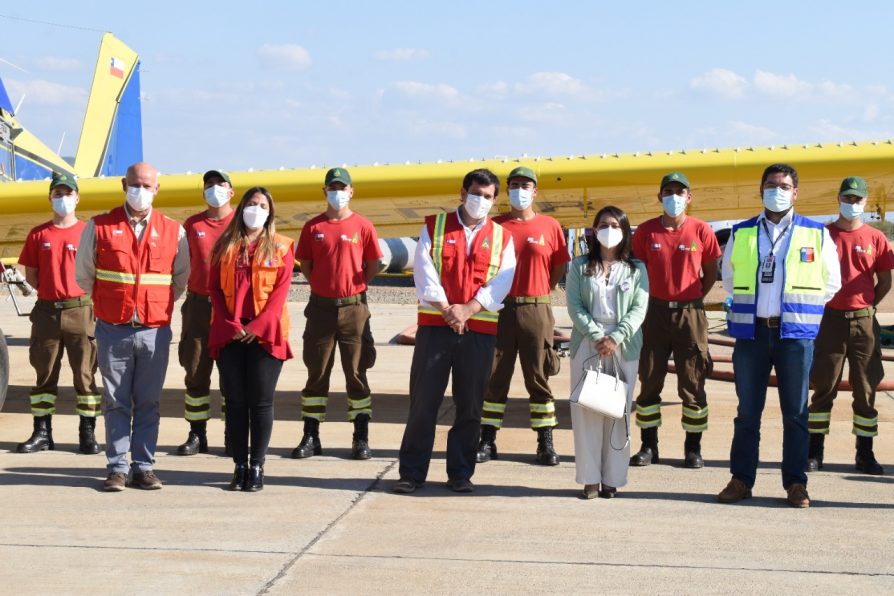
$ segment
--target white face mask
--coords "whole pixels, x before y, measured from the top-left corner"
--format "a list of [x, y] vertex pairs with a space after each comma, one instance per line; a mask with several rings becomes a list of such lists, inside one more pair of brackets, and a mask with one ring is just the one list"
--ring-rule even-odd
[[533, 203], [533, 191], [525, 189], [519, 188], [517, 189], [509, 189], [509, 201], [512, 207], [519, 210], [527, 209]]
[[663, 209], [668, 216], [672, 218], [676, 218], [685, 211], [687, 198], [683, 195], [669, 195], [662, 197], [662, 201]]
[[493, 201], [478, 195], [468, 194], [463, 205], [465, 210], [469, 217], [475, 220], [479, 220], [486, 217], [493, 205]]
[[126, 201], [129, 207], [137, 212], [145, 211], [151, 207], [153, 201], [154, 195], [153, 191], [142, 187], [128, 186], [126, 193]]
[[865, 201], [854, 204], [843, 202], [840, 203], [839, 209], [842, 216], [846, 219], [850, 221], [860, 218], [864, 214]]
[[778, 188], [768, 188], [763, 191], [763, 203], [766, 209], [772, 212], [786, 212], [792, 205], [792, 191], [788, 191]]
[[623, 239], [623, 232], [620, 228], [608, 227], [607, 228], [599, 229], [596, 234], [597, 241], [603, 246], [607, 248], [613, 248], [619, 244]]
[[229, 202], [230, 198], [229, 194], [231, 190], [229, 188], [221, 185], [214, 185], [204, 190], [204, 197], [207, 204], [212, 207], [217, 208], [221, 207]]
[[55, 213], [61, 217], [64, 217], [74, 212], [76, 207], [77, 199], [77, 194], [73, 193], [70, 195], [52, 198], [52, 208]]
[[350, 200], [350, 196], [347, 190], [329, 190], [327, 193], [327, 202], [334, 210], [340, 210], [347, 206]]
[[253, 205], [244, 208], [242, 213], [244, 225], [251, 229], [258, 229], [264, 226], [269, 216], [269, 211], [263, 208], [259, 205]]

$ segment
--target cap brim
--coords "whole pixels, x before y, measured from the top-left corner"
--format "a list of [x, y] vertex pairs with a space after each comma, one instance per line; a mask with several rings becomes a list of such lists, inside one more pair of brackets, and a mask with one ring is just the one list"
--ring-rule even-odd
[[861, 191], [850, 189], [847, 190], [840, 193], [841, 196], [855, 196], [861, 198], [865, 198], [868, 196], [868, 192]]
[[333, 183], [334, 182], [340, 182], [346, 185], [351, 185], [351, 181], [340, 177], [333, 177], [333, 178], [329, 180], [326, 184], [327, 186]]
[[228, 181], [228, 177], [221, 172], [217, 170], [208, 170], [203, 176], [203, 182], [207, 182], [209, 178], [215, 176], [220, 178], [225, 181]]
[[51, 183], [50, 187], [50, 191], [51, 191], [58, 187], [63, 186], [70, 188], [72, 190], [77, 191], [78, 189], [77, 185], [73, 185], [64, 181], [60, 181], [55, 183]]

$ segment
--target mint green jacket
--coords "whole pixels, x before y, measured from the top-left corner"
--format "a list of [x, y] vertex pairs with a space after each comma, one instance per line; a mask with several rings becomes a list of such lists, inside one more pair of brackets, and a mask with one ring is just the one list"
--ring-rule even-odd
[[[634, 260], [636, 269], [632, 272], [628, 266], [624, 267], [625, 274], [618, 286], [616, 312], [619, 319], [617, 329], [609, 335], [618, 345], [625, 361], [638, 361], [642, 345], [642, 337], [641, 326], [645, 316], [648, 304], [648, 279], [645, 266], [640, 260]], [[567, 309], [573, 324], [571, 339], [571, 358], [575, 355], [582, 341], [596, 342], [605, 336], [603, 327], [595, 321], [590, 310], [593, 299], [592, 285], [589, 278], [584, 275], [587, 267], [587, 255], [576, 258], [571, 262], [566, 280]]]

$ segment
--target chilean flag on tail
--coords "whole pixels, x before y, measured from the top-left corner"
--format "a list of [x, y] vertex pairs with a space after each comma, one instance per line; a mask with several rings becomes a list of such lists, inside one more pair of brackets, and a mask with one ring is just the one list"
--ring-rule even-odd
[[110, 74], [118, 78], [122, 78], [123, 80], [124, 74], [125, 64], [123, 60], [113, 57], [112, 56], [110, 64]]

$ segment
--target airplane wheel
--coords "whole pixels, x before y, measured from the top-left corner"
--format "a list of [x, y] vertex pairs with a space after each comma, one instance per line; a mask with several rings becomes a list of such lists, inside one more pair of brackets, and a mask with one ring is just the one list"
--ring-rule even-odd
[[9, 356], [5, 336], [0, 329], [0, 411], [2, 409], [7, 393], [9, 378]]

